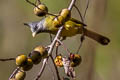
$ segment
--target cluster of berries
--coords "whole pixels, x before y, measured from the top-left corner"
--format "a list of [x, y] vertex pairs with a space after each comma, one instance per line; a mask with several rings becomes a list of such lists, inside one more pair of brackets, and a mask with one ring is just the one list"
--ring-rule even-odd
[[20, 69], [19, 70], [11, 80], [24, 80], [24, 79], [26, 75], [26, 71], [30, 70], [33, 66], [35, 63], [35, 65], [40, 63], [42, 59], [46, 58], [48, 56], [48, 52], [46, 48], [42, 46], [39, 46], [35, 48], [34, 49], [32, 52], [30, 52], [28, 56], [27, 56], [23, 54], [20, 55], [16, 57], [16, 64]]
[[[16, 64], [19, 69], [15, 75], [9, 80], [24, 80], [24, 79], [26, 75], [26, 71], [30, 71], [28, 70], [32, 69], [33, 65], [39, 64], [41, 61], [43, 59], [48, 57], [48, 52], [47, 48], [46, 48], [42, 46], [39, 46], [35, 48], [34, 47], [33, 51], [30, 52], [28, 56], [27, 56], [23, 54], [20, 55], [16, 57]], [[40, 17], [46, 16], [48, 14], [53, 15], [55, 16], [52, 23], [52, 26], [55, 26], [57, 28], [61, 26], [65, 23], [65, 21], [69, 20], [70, 16], [71, 18], [71, 14], [70, 10], [69, 10], [66, 8], [61, 10], [59, 14], [52, 14], [48, 13], [48, 9], [46, 5], [41, 3], [37, 4], [34, 8], [34, 14]], [[67, 58], [70, 63], [69, 67], [70, 65], [70, 67], [74, 67], [78, 66], [81, 62], [81, 56], [78, 54], [70, 54], [68, 58], [67, 56]], [[65, 67], [64, 64], [65, 63], [66, 63], [63, 59], [65, 58], [62, 56], [57, 56], [54, 60], [56, 66], [61, 67]], [[68, 74], [71, 71], [67, 71]]]
[[[70, 63], [71, 68], [72, 67], [76, 67], [80, 64], [82, 60], [80, 55], [78, 54], [70, 54], [69, 58], [68, 56]], [[61, 67], [63, 67], [63, 59], [61, 58], [64, 58], [60, 55], [61, 56], [57, 56], [54, 61], [56, 65], [56, 66]]]
[[[70, 10], [69, 11], [66, 7], [65, 9], [62, 9], [58, 15], [56, 13], [55, 17], [56, 16], [53, 20], [53, 26], [58, 27], [62, 26], [63, 25], [65, 21], [69, 19], [71, 15]], [[45, 14], [49, 14], [48, 11], [48, 9], [46, 5], [41, 3], [42, 4], [38, 4], [34, 9], [34, 14], [40, 17], [45, 16], [47, 15]], [[53, 15], [52, 13], [51, 15]]]

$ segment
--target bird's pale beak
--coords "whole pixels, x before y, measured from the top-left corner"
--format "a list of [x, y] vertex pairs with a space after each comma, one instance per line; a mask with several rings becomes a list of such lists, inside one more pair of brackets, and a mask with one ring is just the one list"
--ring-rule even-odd
[[34, 38], [36, 36], [36, 32], [33, 32], [32, 35]]

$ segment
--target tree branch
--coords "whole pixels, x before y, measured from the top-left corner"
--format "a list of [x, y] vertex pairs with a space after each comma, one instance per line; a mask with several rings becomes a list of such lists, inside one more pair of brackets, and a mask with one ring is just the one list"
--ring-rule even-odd
[[48, 57], [44, 59], [42, 67], [40, 71], [34, 80], [38, 80], [41, 76], [44, 70], [48, 60], [50, 55], [51, 55], [52, 52], [56, 42], [59, 37], [61, 32], [63, 28], [63, 27], [63, 26], [59, 28], [61, 29], [59, 29], [57, 34], [50, 46], [49, 45]]
[[60, 78], [58, 69], [54, 62], [54, 60], [52, 56], [50, 56], [52, 61], [55, 68], [55, 70], [58, 80], [62, 80]]
[[[51, 55], [54, 47], [57, 40], [58, 39], [59, 39], [62, 29], [63, 31], [63, 26], [61, 26], [58, 31], [56, 35], [56, 36], [53, 41], [49, 47], [48, 53], [48, 57], [44, 59], [42, 67], [40, 70], [40, 71], [37, 76], [36, 76], [34, 80], [38, 80], [41, 76], [44, 70], [50, 55]], [[70, 10], [71, 11], [73, 7], [73, 5], [74, 5], [76, 0], [72, 0], [68, 8], [68, 10]], [[58, 80], [60, 80], [59, 77]]]
[[0, 61], [6, 61], [15, 60], [15, 58], [10, 58], [6, 59], [0, 59]]
[[10, 76], [8, 80], [11, 80], [19, 70], [21, 68], [17, 67]]

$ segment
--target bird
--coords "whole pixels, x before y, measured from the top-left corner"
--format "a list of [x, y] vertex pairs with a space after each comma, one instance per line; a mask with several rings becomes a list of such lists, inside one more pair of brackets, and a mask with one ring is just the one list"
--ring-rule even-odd
[[[84, 35], [94, 40], [103, 45], [107, 45], [110, 41], [110, 39], [104, 36], [93, 31], [89, 30], [85, 27], [83, 27], [87, 25], [85, 24], [80, 21], [76, 19], [71, 17], [72, 18], [70, 18], [64, 22], [63, 26], [63, 30], [61, 32], [60, 36], [66, 38], [66, 37], [70, 37], [74, 36], [78, 34], [82, 34], [83, 31], [84, 33]], [[32, 35], [34, 38], [37, 34], [42, 33], [50, 33], [56, 35], [58, 30], [59, 30], [59, 27], [54, 26], [54, 19], [57, 17], [55, 16], [50, 15], [45, 17], [39, 21], [37, 21], [25, 23], [23, 24], [29, 27], [32, 33]]]

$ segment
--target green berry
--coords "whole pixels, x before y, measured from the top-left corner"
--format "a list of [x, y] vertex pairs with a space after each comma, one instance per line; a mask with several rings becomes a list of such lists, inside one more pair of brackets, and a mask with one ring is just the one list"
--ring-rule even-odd
[[22, 69], [22, 70], [26, 71], [30, 70], [33, 66], [33, 64], [32, 59], [28, 58], [27, 61], [26, 65], [25, 65], [21, 67]]
[[76, 67], [76, 66], [80, 65], [80, 64], [82, 60], [81, 56], [78, 54], [71, 54], [70, 59], [71, 59], [71, 63], [70, 63], [72, 67]]
[[24, 79], [26, 75], [27, 74], [23, 71], [18, 71], [15, 76], [15, 80], [24, 80]]
[[34, 14], [38, 16], [45, 16], [48, 11], [48, 8], [43, 4], [42, 4], [38, 5], [38, 6], [34, 8]]
[[40, 46], [37, 47], [33, 50], [36, 51], [37, 51], [41, 54], [42, 58], [46, 58], [48, 55], [48, 51], [44, 48], [46, 47]]
[[33, 51], [29, 54], [29, 58], [32, 59], [33, 63], [35, 64], [39, 64], [42, 58], [41, 54], [37, 51]]
[[27, 56], [25, 55], [19, 55], [18, 57], [17, 55], [16, 62], [17, 67], [18, 66], [22, 66], [26, 63], [27, 59]]

